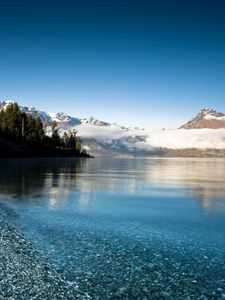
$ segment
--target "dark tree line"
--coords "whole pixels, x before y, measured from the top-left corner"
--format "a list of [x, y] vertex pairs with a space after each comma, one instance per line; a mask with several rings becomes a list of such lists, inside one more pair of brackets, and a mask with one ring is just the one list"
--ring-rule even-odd
[[42, 121], [40, 117], [34, 118], [30, 115], [20, 111], [18, 104], [11, 104], [7, 106], [6, 110], [1, 109], [0, 114], [0, 131], [1, 135], [10, 138], [10, 140], [14, 141], [18, 143], [20, 142], [41, 143], [44, 141], [45, 135], [44, 129]]
[[85, 156], [87, 151], [83, 150], [82, 151], [81, 140], [77, 134], [77, 130], [69, 131], [68, 133], [64, 133], [63, 137], [60, 137], [56, 122], [52, 121], [52, 132], [51, 136], [46, 135], [46, 130], [47, 124], [44, 125], [40, 117], [39, 116], [35, 117], [20, 110], [18, 104], [14, 103], [7, 106], [5, 110], [4, 109], [0, 110], [0, 137], [9, 140], [17, 145], [24, 145], [32, 147], [37, 152], [41, 154], [67, 156], [67, 155], [76, 156]]

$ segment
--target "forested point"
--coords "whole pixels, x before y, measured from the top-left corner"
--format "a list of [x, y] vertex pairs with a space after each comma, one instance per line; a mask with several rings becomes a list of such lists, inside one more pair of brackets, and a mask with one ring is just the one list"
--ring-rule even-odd
[[13, 103], [8, 105], [6, 109], [0, 110], [0, 157], [36, 157], [51, 156], [56, 157], [61, 156], [90, 157], [82, 146], [81, 140], [76, 130], [65, 132], [62, 137], [59, 134], [59, 130], [55, 121], [52, 122], [51, 127], [51, 136], [46, 134], [47, 127], [48, 123], [44, 124], [39, 116], [32, 116], [32, 115], [21, 111], [17, 103]]

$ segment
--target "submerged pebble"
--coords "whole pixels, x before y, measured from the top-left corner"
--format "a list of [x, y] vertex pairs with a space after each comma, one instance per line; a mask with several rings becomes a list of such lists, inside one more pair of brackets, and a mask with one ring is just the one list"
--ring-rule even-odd
[[66, 299], [70, 300], [81, 299], [90, 299], [88, 295], [85, 293], [80, 292], [75, 284], [70, 284], [65, 278], [58, 274], [50, 264], [46, 262], [46, 258], [33, 248], [32, 244], [26, 240], [18, 229], [10, 225], [4, 220], [0, 214], [0, 275], [0, 299], [5, 300], [9, 299], [13, 300], [28, 299], [50, 300]]

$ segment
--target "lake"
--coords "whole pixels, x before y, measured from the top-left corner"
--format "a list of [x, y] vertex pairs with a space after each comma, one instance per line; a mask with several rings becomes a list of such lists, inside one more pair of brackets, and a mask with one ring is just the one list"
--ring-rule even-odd
[[5, 203], [15, 212], [14, 222], [21, 228], [39, 251], [44, 254], [55, 269], [83, 291], [88, 293], [92, 299], [225, 299], [225, 159], [158, 158], [150, 159], [119, 159], [114, 158], [92, 159], [51, 159], [0, 160], [0, 200]]

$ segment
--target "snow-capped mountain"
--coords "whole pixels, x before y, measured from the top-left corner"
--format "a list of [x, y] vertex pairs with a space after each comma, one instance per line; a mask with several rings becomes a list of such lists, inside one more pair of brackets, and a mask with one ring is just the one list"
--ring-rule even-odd
[[[37, 109], [33, 107], [31, 108], [19, 106], [21, 110], [34, 116], [40, 116], [47, 126], [47, 134], [51, 134], [51, 124], [54, 120], [57, 122], [60, 134], [70, 130], [76, 129], [81, 137], [85, 148], [89, 151], [89, 153], [95, 156], [111, 155], [116, 156], [147, 156], [154, 155], [185, 156], [221, 156], [225, 157], [225, 124], [225, 115], [210, 109], [204, 109], [193, 119], [179, 129], [167, 130], [145, 130], [137, 128], [129, 128], [115, 124], [111, 124], [107, 122], [101, 121], [92, 117], [88, 118], [82, 118], [72, 117], [63, 113], [48, 113]], [[0, 103], [0, 109], [6, 108], [12, 101], [4, 101]]]
[[91, 118], [85, 119], [80, 120], [83, 121], [80, 123], [83, 123], [90, 124], [98, 126], [111, 126], [111, 124], [103, 121], [101, 121], [93, 117], [89, 117]]
[[[28, 113], [35, 117], [38, 116], [42, 119], [43, 122], [49, 124], [47, 125], [51, 125], [54, 120], [58, 123], [58, 127], [69, 127], [78, 125], [83, 124], [89, 124], [97, 126], [111, 126], [111, 124], [97, 119], [92, 116], [88, 118], [79, 118], [70, 116], [62, 112], [54, 113], [50, 113], [38, 110], [37, 108], [33, 107], [30, 108], [25, 106], [21, 106], [19, 105], [20, 110], [24, 112]], [[15, 102], [13, 101], [7, 100], [9, 101], [4, 101], [0, 102], [0, 109], [6, 109], [6, 107], [10, 104]]]
[[82, 123], [81, 120], [81, 119], [69, 116], [62, 112], [58, 112], [60, 113], [48, 113], [49, 117], [50, 115], [50, 120], [49, 125], [51, 125], [52, 121], [56, 121], [58, 124], [63, 125], [71, 126], [80, 125]]
[[[47, 113], [39, 110], [34, 107], [30, 107], [22, 106], [19, 105], [20, 110], [26, 113], [30, 114], [35, 117], [40, 116], [40, 117], [45, 124], [46, 122], [49, 126], [51, 124], [52, 120], [51, 116]], [[8, 105], [9, 105], [16, 102], [9, 100], [7, 101], [0, 101], [0, 109], [6, 109]]]
[[199, 112], [195, 117], [185, 124], [180, 127], [182, 129], [194, 129], [209, 128], [214, 129], [221, 128], [225, 128], [225, 114], [221, 113], [209, 108], [205, 108]]

